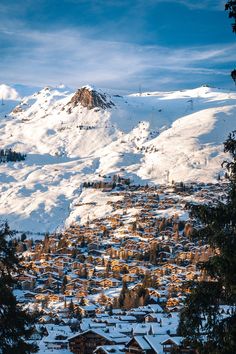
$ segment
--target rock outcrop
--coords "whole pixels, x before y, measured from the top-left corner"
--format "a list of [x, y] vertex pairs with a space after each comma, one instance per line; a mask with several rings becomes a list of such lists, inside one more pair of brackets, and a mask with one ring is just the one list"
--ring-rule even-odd
[[83, 87], [77, 91], [72, 98], [68, 104], [69, 107], [70, 105], [70, 108], [74, 108], [80, 104], [90, 110], [94, 108], [101, 108], [103, 109], [112, 108], [112, 106], [115, 106], [113, 102], [111, 100], [107, 100], [107, 96], [104, 94], [100, 93], [95, 90], [85, 87]]
[[21, 105], [17, 105], [12, 111], [11, 113], [15, 114], [20, 113], [23, 111], [22, 106]]
[[26, 103], [22, 103], [22, 102], [14, 108], [11, 113], [15, 114], [23, 112], [29, 107]]

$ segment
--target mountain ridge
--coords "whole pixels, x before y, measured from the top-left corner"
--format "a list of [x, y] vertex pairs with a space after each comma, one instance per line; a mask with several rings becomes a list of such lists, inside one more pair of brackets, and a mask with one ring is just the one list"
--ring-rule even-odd
[[[0, 132], [1, 148], [9, 148], [27, 154], [26, 161], [14, 163], [0, 164], [0, 204], [0, 218], [9, 220], [13, 228], [30, 231], [52, 231], [56, 228], [74, 221], [81, 221], [83, 210], [76, 210], [76, 201], [90, 200], [89, 191], [83, 191], [81, 186], [88, 181], [101, 180], [103, 176], [112, 176], [117, 173], [137, 184], [155, 183], [188, 182], [215, 182], [224, 174], [220, 163], [226, 158], [222, 143], [236, 126], [236, 93], [209, 87], [200, 87], [196, 89], [166, 92], [154, 92], [138, 93], [124, 96], [108, 94], [87, 86], [86, 90], [95, 92], [102, 101], [110, 104], [97, 106], [88, 99], [89, 107], [84, 106], [79, 100], [74, 106], [69, 104], [76, 93], [62, 87], [55, 88], [47, 87], [31, 95], [20, 99], [18, 95], [16, 100], [6, 100], [0, 107]], [[100, 204], [100, 209], [107, 213], [108, 207]], [[70, 106], [71, 112], [66, 111]]]

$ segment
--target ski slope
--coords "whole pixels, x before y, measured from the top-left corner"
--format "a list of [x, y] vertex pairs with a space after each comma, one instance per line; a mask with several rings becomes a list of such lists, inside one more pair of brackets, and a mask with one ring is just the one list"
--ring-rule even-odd
[[80, 104], [73, 106], [71, 101], [75, 93], [63, 87], [57, 88], [47, 87], [29, 97], [20, 97], [16, 90], [6, 85], [0, 85], [0, 93], [2, 100], [0, 107], [0, 148], [9, 148], [27, 154], [26, 161], [14, 163], [0, 164], [0, 219], [8, 220], [12, 228], [20, 231], [49, 232], [75, 221], [84, 222], [85, 207], [77, 207], [78, 202], [94, 199], [96, 203], [91, 212], [95, 217], [104, 215], [110, 211], [106, 198], [90, 190], [82, 190], [82, 182], [104, 179], [100, 176], [111, 176], [115, 174], [130, 178], [135, 183], [168, 183], [172, 181], [216, 182], [219, 175], [224, 175], [220, 164], [225, 157], [222, 144], [231, 130], [236, 129], [236, 93], [208, 87], [200, 87], [195, 89], [172, 92], [150, 92], [125, 96], [106, 95], [107, 100], [115, 103], [111, 108], [103, 109], [99, 107], [89, 109]]

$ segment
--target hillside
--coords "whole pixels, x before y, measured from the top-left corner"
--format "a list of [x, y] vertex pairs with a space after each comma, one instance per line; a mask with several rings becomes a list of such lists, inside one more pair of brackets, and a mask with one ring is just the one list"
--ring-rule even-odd
[[[107, 94], [87, 86], [73, 93], [63, 88], [53, 88], [47, 87], [30, 96], [21, 98], [15, 90], [5, 85], [0, 85], [3, 101], [0, 107], [0, 148], [11, 149], [28, 155], [25, 161], [0, 163], [0, 215], [2, 219], [7, 218], [14, 229], [25, 231], [51, 231], [73, 221], [85, 220], [88, 214], [93, 217], [109, 213], [109, 208], [106, 204], [106, 194], [98, 191], [82, 190], [82, 183], [88, 181], [108, 180], [115, 174], [129, 178], [136, 183], [165, 183], [175, 181], [216, 182], [219, 174], [223, 175], [220, 165], [224, 157], [222, 144], [229, 132], [236, 128], [236, 93], [207, 87], [200, 87], [195, 89], [172, 92], [153, 92], [123, 96]], [[91, 211], [91, 205], [77, 206], [89, 202], [97, 202]]]

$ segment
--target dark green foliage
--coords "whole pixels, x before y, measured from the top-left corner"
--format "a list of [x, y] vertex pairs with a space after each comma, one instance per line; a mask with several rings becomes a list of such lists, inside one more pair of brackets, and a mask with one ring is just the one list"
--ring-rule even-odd
[[83, 319], [82, 318], [82, 311], [80, 307], [78, 305], [75, 310], [75, 317], [79, 320]]
[[113, 189], [120, 186], [129, 186], [131, 182], [130, 178], [127, 178], [121, 177], [118, 175], [113, 175], [112, 180], [108, 182], [104, 181], [86, 182], [83, 183], [83, 188], [87, 188], [102, 189], [106, 188], [109, 189]]
[[81, 297], [80, 301], [79, 305], [80, 303], [80, 306], [86, 306], [86, 302], [84, 297]]
[[0, 152], [0, 163], [5, 162], [12, 162], [21, 161], [25, 160], [26, 156], [26, 155], [20, 153], [12, 150], [13, 149], [5, 149], [7, 150], [1, 149]]
[[234, 23], [232, 25], [232, 30], [235, 34], [236, 32], [236, 1], [234, 0], [229, 0], [225, 5], [225, 10], [228, 11], [229, 18], [234, 19]]
[[25, 241], [27, 237], [25, 233], [22, 233], [21, 238], [21, 242], [24, 242]]
[[122, 287], [118, 300], [119, 307], [122, 308], [124, 305], [125, 297], [128, 295], [129, 291], [127, 285], [128, 284], [124, 281], [123, 280]]
[[61, 291], [64, 295], [66, 288], [66, 284], [67, 286], [68, 282], [66, 275], [65, 277], [64, 275], [61, 288]]
[[[236, 32], [236, 1], [234, 0], [229, 0], [225, 5], [225, 10], [228, 11], [228, 15], [231, 20], [232, 18], [234, 22], [232, 24], [232, 30], [235, 34]], [[236, 69], [235, 69], [231, 71], [231, 76], [235, 83], [236, 85]]]
[[17, 275], [20, 269], [18, 257], [17, 259], [13, 242], [9, 242], [7, 239], [13, 235], [7, 224], [1, 226], [0, 233], [0, 353], [5, 354], [10, 354], [14, 353], [21, 354], [26, 354], [36, 352], [37, 348], [35, 345], [27, 343], [27, 341], [33, 333], [34, 327], [34, 317], [21, 308], [21, 307], [17, 302], [12, 290], [13, 285], [16, 283], [13, 277], [13, 274]]
[[236, 69], [235, 69], [231, 71], [231, 77], [235, 83], [236, 85]]
[[[201, 264], [200, 266], [207, 277], [207, 281], [201, 282], [190, 283], [191, 293], [187, 299], [185, 307], [181, 314], [181, 319], [179, 329], [179, 333], [187, 338], [192, 345], [199, 350], [199, 353], [218, 354], [236, 353], [236, 132], [234, 131], [229, 136], [227, 140], [224, 144], [224, 151], [230, 154], [232, 159], [223, 163], [226, 167], [229, 180], [229, 186], [227, 200], [224, 202], [219, 202], [217, 206], [197, 205], [193, 205], [191, 213], [194, 218], [203, 226], [193, 235], [211, 246], [214, 255], [207, 261]], [[220, 316], [220, 305], [227, 305], [229, 308], [227, 316]], [[204, 335], [205, 341], [202, 341], [201, 335]]]
[[154, 242], [150, 244], [150, 250], [149, 259], [150, 263], [155, 264], [157, 263], [158, 248], [158, 244]]
[[49, 253], [50, 248], [49, 245], [50, 244], [49, 239], [49, 234], [47, 233], [46, 232], [45, 237], [43, 241], [43, 249], [42, 249], [44, 253]]
[[69, 317], [73, 317], [75, 313], [75, 309], [73, 301], [71, 300], [68, 307]]

